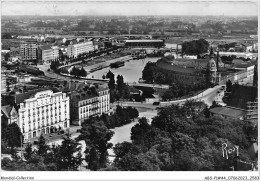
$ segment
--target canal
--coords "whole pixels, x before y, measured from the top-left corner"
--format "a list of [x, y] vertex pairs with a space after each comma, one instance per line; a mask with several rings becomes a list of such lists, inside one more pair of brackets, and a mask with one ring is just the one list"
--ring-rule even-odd
[[122, 75], [124, 78], [124, 82], [138, 82], [139, 78], [142, 78], [142, 72], [147, 62], [155, 62], [161, 57], [150, 57], [143, 59], [126, 61], [124, 66], [117, 68], [112, 68], [108, 67], [101, 70], [99, 70], [89, 74], [88, 77], [89, 78], [93, 78], [102, 79], [102, 76], [107, 74], [109, 71], [110, 70], [115, 76], [115, 82], [116, 80], [118, 75]]

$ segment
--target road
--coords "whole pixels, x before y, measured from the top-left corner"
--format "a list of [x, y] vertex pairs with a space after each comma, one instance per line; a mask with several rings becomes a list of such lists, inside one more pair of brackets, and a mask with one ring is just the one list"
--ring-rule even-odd
[[[212, 88], [210, 88], [195, 96], [188, 98], [174, 101], [162, 102], [161, 101], [160, 106], [156, 106], [151, 103], [147, 103], [143, 102], [144, 103], [138, 102], [114, 102], [116, 103], [112, 104], [112, 107], [116, 107], [117, 105], [124, 106], [130, 106], [140, 108], [147, 108], [154, 109], [158, 107], [162, 107], [171, 105], [172, 104], [180, 104], [180, 105], [184, 104], [187, 100], [191, 100], [193, 99], [201, 101], [203, 101], [209, 106], [211, 106], [213, 101], [215, 101], [217, 95], [218, 90], [220, 90], [223, 85], [219, 85]], [[219, 97], [218, 95], [218, 99], [222, 99]]]
[[131, 84], [131, 82], [127, 82], [128, 85], [131, 86], [147, 87], [154, 88], [165, 89], [169, 89], [169, 85], [157, 84], [153, 84], [139, 83], [132, 82]]
[[[46, 77], [52, 78], [58, 80], [67, 80], [65, 81], [70, 80], [75, 81], [82, 82], [82, 83], [86, 81], [87, 80], [81, 79], [72, 78], [65, 76], [59, 75], [51, 71], [48, 71], [48, 70], [50, 67], [50, 65], [38, 65], [36, 66], [40, 69], [39, 70], [43, 71]], [[87, 81], [90, 83], [100, 83], [100, 81], [90, 80]]]

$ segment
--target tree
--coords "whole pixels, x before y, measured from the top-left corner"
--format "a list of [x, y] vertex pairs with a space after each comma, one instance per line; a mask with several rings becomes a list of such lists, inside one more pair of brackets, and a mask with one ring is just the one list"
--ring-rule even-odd
[[65, 59], [65, 57], [62, 51], [61, 50], [60, 48], [59, 50], [59, 60], [63, 62]]
[[148, 83], [152, 83], [154, 80], [154, 73], [158, 72], [155, 70], [157, 70], [156, 63], [148, 62], [144, 68], [144, 70], [142, 72], [142, 79], [147, 81]]
[[124, 81], [123, 76], [119, 75], [117, 77], [117, 89], [119, 93], [120, 97], [122, 97], [124, 89]]
[[1, 140], [1, 153], [4, 154], [10, 154], [11, 153], [11, 149], [9, 148], [8, 147], [7, 143], [3, 140]]
[[113, 76], [115, 75], [109, 70], [110, 71], [106, 74], [106, 78], [109, 79]]
[[226, 83], [226, 92], [232, 92], [232, 83], [229, 79]]
[[116, 163], [120, 161], [125, 155], [130, 154], [136, 155], [142, 152], [142, 151], [139, 147], [132, 143], [124, 141], [124, 142], [116, 144], [113, 148], [113, 150], [115, 154], [116, 158], [115, 156], [115, 161], [113, 162], [117, 162]]
[[[98, 169], [106, 167], [108, 159], [108, 154], [107, 150], [111, 148], [113, 144], [108, 142], [112, 137], [114, 133], [114, 132], [108, 129], [105, 125], [101, 118], [97, 117], [91, 117], [83, 123], [82, 126], [80, 133], [81, 133], [77, 139], [80, 140], [84, 140], [86, 144], [85, 157], [85, 159], [88, 164], [87, 168], [91, 169], [99, 167]], [[97, 161], [96, 159], [94, 163], [93, 157], [96, 157]], [[95, 163], [95, 166], [91, 165], [91, 164]]]
[[10, 151], [11, 157], [13, 160], [18, 161], [20, 157], [17, 155], [17, 149], [13, 147], [11, 147]]
[[47, 152], [49, 149], [49, 147], [46, 143], [46, 141], [44, 137], [43, 138], [43, 134], [42, 133], [38, 139], [37, 150], [38, 148], [37, 153], [38, 155], [42, 156], [46, 156]]
[[129, 116], [130, 119], [133, 119], [138, 117], [139, 115], [139, 113], [137, 109], [130, 106], [128, 106], [125, 110]]
[[163, 101], [169, 101], [173, 99], [174, 97], [174, 96], [171, 89], [167, 90], [167, 91], [163, 93], [162, 98]]
[[150, 129], [150, 125], [148, 124], [148, 120], [144, 117], [143, 117], [138, 120], [138, 124], [137, 124], [131, 128], [131, 141], [132, 139], [133, 143], [138, 144], [144, 144], [145, 134]]
[[92, 147], [89, 152], [88, 161], [88, 168], [91, 170], [96, 171], [101, 168], [98, 159], [99, 161], [98, 154], [98, 153], [95, 147]]
[[81, 165], [82, 161], [81, 147], [78, 145], [80, 145], [76, 140], [72, 139], [70, 134], [66, 134], [64, 138], [63, 136], [63, 140], [61, 145], [59, 148], [60, 159], [59, 164], [59, 169], [62, 170], [74, 171], [77, 170], [80, 165]]
[[86, 77], [87, 73], [83, 67], [82, 67], [79, 72], [80, 76], [85, 77]]
[[8, 53], [7, 52], [4, 56], [5, 61], [8, 61], [10, 57], [10, 54]]
[[6, 142], [8, 146], [12, 148], [16, 147], [20, 147], [21, 146], [21, 142], [23, 142], [23, 136], [19, 127], [16, 123], [12, 123], [7, 126], [7, 127], [2, 130], [2, 140]]
[[13, 36], [9, 33], [2, 33], [1, 39], [11, 39], [12, 37]]
[[122, 94], [123, 99], [125, 99], [129, 100], [131, 97], [129, 85], [125, 84], [124, 84], [123, 88], [124, 86], [123, 92], [123, 96]]
[[209, 47], [209, 43], [204, 39], [200, 39], [198, 40], [193, 40], [189, 42], [184, 42], [182, 45], [182, 50], [184, 54], [191, 55], [196, 55], [207, 52]]
[[34, 152], [32, 148], [32, 144], [28, 143], [25, 148], [25, 151], [23, 155], [24, 155], [24, 157], [27, 161], [31, 159], [33, 154], [34, 154]]
[[109, 71], [106, 76], [106, 78], [109, 78], [109, 82], [108, 85], [110, 90], [114, 90], [115, 88], [115, 81], [114, 77], [115, 77], [113, 73], [110, 71]]

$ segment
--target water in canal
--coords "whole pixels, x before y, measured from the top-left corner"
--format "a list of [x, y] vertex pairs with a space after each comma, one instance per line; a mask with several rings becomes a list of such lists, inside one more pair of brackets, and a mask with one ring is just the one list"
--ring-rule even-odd
[[112, 68], [108, 67], [101, 70], [96, 71], [88, 75], [88, 77], [90, 77], [94, 76], [94, 78], [102, 79], [102, 76], [107, 74], [107, 73], [110, 69], [110, 71], [115, 74], [115, 80], [117, 79], [117, 75], [122, 75], [124, 78], [124, 82], [138, 82], [139, 78], [142, 78], [142, 72], [147, 62], [155, 62], [161, 57], [148, 57], [148, 58], [136, 60], [131, 60], [124, 63], [126, 64], [122, 67], [116, 68]]

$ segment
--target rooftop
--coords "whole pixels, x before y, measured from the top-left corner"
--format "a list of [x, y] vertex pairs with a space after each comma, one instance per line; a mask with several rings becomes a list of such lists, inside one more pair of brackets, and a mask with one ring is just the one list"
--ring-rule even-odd
[[126, 43], [131, 42], [163, 42], [163, 40], [125, 40]]
[[236, 84], [234, 85], [233, 86], [233, 90], [231, 96], [232, 96], [231, 99], [230, 103], [227, 105], [229, 106], [238, 108], [247, 110], [247, 102], [254, 102], [256, 99], [258, 95], [257, 96], [258, 91], [257, 87], [249, 86], [245, 86]]
[[199, 70], [198, 69], [200, 69], [200, 70], [205, 69], [207, 65], [208, 59], [180, 59], [170, 60], [166, 58], [163, 58], [157, 61], [157, 66], [164, 69], [177, 72], [189, 73], [193, 73]]
[[46, 87], [46, 88], [35, 89], [24, 93], [12, 95], [15, 97], [16, 101], [16, 103], [17, 105], [23, 102], [25, 102], [23, 101], [32, 97], [32, 96], [38, 92], [39, 92], [47, 90], [51, 90], [55, 93], [60, 91], [59, 90], [55, 88], [50, 87]]
[[241, 118], [241, 117], [245, 116], [246, 112], [246, 111], [241, 110], [233, 108], [227, 107], [217, 107], [210, 109], [210, 113], [211, 112], [215, 114], [226, 116], [231, 117], [237, 119]]
[[257, 61], [248, 61], [250, 62], [245, 62], [241, 63], [237, 62], [234, 62], [234, 68], [247, 68], [253, 66], [257, 64]]
[[4, 105], [6, 106], [1, 106], [1, 110], [8, 119], [10, 117], [10, 113], [12, 109], [13, 108], [9, 105]]
[[[72, 46], [76, 47], [84, 45], [93, 45], [93, 42], [91, 41], [86, 41], [88, 42], [84, 42], [76, 44], [71, 45]], [[69, 45], [69, 46], [70, 46], [70, 45]]]
[[39, 46], [40, 49], [43, 50], [47, 50], [51, 49], [51, 46], [47, 45], [43, 46]]
[[98, 97], [98, 95], [96, 94], [94, 94], [90, 92], [85, 92], [81, 93], [73, 94], [71, 96], [71, 100], [74, 101], [78, 102], [79, 101], [88, 99], [96, 97]]

